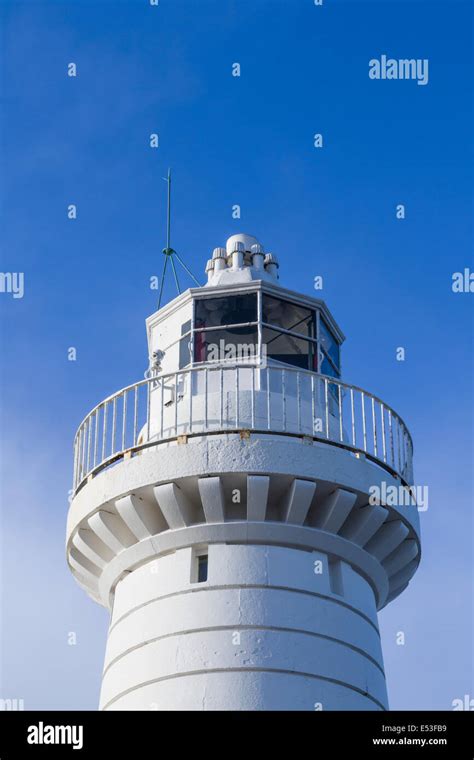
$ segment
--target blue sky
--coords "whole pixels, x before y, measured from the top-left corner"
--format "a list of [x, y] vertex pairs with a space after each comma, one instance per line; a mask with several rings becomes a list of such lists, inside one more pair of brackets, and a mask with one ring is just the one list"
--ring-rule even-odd
[[[472, 190], [472, 4], [465, 2], [355, 2], [296, 0], [163, 0], [154, 8], [147, 1], [1, 1], [2, 26], [1, 225], [2, 272], [25, 272], [24, 299], [1, 293], [2, 509], [2, 698], [24, 698], [26, 708], [96, 708], [108, 617], [74, 584], [64, 560], [65, 519], [72, 472], [72, 438], [81, 419], [100, 399], [143, 376], [147, 358], [144, 318], [156, 308], [156, 291], [149, 289], [149, 277], [161, 274], [166, 188], [161, 179], [171, 165], [174, 179], [173, 244], [200, 278], [210, 251], [236, 231], [254, 234], [281, 259], [281, 284], [311, 294], [315, 274], [324, 276], [323, 296], [347, 337], [343, 350], [343, 379], [377, 393], [404, 417], [415, 441], [415, 481], [430, 488], [430, 509], [422, 514], [423, 564], [406, 592], [380, 615], [391, 708], [450, 709], [452, 700], [473, 693], [473, 537], [472, 294], [451, 292], [452, 273], [473, 267]], [[381, 56], [429, 59], [429, 83], [369, 80], [368, 60]], [[66, 77], [67, 63], [77, 63], [77, 78]], [[160, 148], [148, 147], [151, 132], [159, 133]], [[315, 132], [323, 133], [324, 148], [312, 147]], [[67, 205], [77, 204], [77, 220], [67, 219]], [[394, 359], [397, 346], [406, 347], [405, 363]], [[396, 220], [395, 206], [406, 205], [406, 219]], [[232, 204], [241, 205], [241, 220], [232, 219]], [[396, 632], [405, 631], [406, 645], [396, 646]], [[241, 63], [241, 77], [231, 77], [232, 63]], [[77, 646], [67, 646], [69, 631], [77, 632]], [[77, 348], [77, 362], [66, 360], [70, 346]]]

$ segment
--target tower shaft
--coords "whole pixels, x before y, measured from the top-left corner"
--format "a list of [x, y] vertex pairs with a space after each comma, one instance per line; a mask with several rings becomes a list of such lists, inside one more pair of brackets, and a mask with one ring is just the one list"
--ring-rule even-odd
[[[214, 543], [203, 548], [201, 544], [176, 550], [145, 563], [124, 578], [117, 586], [107, 646], [101, 696], [101, 710], [331, 710], [337, 709], [378, 710], [388, 707], [374, 596], [370, 585], [345, 562], [331, 562], [327, 554], [274, 545]], [[208, 580], [197, 583], [199, 552], [208, 552]]]

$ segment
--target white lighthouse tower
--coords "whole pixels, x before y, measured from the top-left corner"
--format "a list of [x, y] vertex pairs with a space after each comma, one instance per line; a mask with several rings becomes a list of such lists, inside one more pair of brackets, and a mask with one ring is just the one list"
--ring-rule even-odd
[[100, 699], [101, 710], [385, 710], [388, 706], [377, 611], [404, 590], [418, 566], [420, 551], [418, 513], [414, 503], [386, 498], [386, 493], [406, 493], [413, 480], [411, 435], [394, 409], [369, 392], [341, 381], [341, 347], [344, 337], [324, 301], [286, 289], [280, 284], [278, 262], [254, 237], [234, 234], [224, 247], [216, 248], [207, 264], [207, 285], [187, 290], [146, 319], [150, 364], [147, 378], [108, 397], [88, 414], [76, 434], [73, 496], [68, 516], [67, 549], [68, 563], [79, 584], [111, 613]]

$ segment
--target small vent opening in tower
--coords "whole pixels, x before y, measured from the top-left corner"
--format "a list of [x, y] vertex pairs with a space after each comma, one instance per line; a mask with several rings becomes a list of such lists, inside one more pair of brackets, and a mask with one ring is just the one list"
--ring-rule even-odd
[[197, 557], [198, 563], [197, 582], [200, 583], [207, 581], [208, 575], [208, 554]]
[[207, 546], [200, 546], [198, 551], [193, 551], [192, 555], [191, 570], [191, 583], [203, 583], [207, 581], [208, 577], [208, 553]]

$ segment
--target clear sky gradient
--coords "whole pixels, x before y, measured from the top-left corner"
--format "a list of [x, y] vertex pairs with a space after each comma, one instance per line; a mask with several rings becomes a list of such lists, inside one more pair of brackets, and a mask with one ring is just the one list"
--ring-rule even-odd
[[[347, 337], [343, 350], [343, 378], [380, 396], [405, 418], [414, 440], [416, 483], [429, 486], [429, 510], [422, 514], [423, 563], [408, 589], [380, 615], [390, 702], [392, 709], [450, 709], [454, 698], [474, 697], [472, 638], [473, 294], [451, 292], [452, 273], [474, 266], [472, 216], [472, 3], [457, 1], [342, 2], [326, 0], [321, 8], [309, 0], [163, 0], [154, 8], [147, 0], [75, 2], [3, 0], [1, 54], [1, 271], [25, 273], [25, 294], [21, 300], [0, 292], [2, 323], [1, 368], [2, 436], [2, 698], [24, 698], [26, 708], [97, 708], [108, 615], [78, 588], [64, 563], [65, 524], [72, 473], [72, 439], [80, 420], [99, 400], [142, 377], [148, 362], [144, 320], [156, 307], [157, 292], [149, 289], [149, 277], [161, 274], [166, 185], [161, 178], [171, 165], [174, 179], [173, 244], [201, 280], [209, 253], [235, 232], [250, 232], [279, 257], [282, 285], [324, 298]], [[429, 82], [370, 80], [368, 60], [382, 56], [429, 59]], [[312, 288], [315, 275], [325, 278], [322, 294]], [[159, 133], [160, 148], [149, 148], [149, 134]], [[313, 148], [314, 133], [323, 133], [324, 148]], [[67, 219], [67, 205], [77, 204], [77, 220]], [[394, 209], [406, 205], [406, 219], [397, 221]], [[77, 64], [77, 78], [66, 76], [69, 62]], [[232, 205], [241, 205], [242, 219], [232, 219]], [[405, 347], [406, 361], [396, 361], [396, 347]], [[68, 347], [77, 349], [77, 362], [68, 361]], [[231, 76], [234, 62], [241, 63], [241, 77]], [[395, 643], [398, 631], [405, 632], [405, 646]], [[77, 645], [68, 645], [69, 631], [77, 634]], [[174, 296], [171, 278], [166, 298]]]

